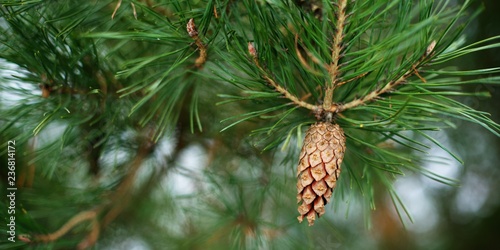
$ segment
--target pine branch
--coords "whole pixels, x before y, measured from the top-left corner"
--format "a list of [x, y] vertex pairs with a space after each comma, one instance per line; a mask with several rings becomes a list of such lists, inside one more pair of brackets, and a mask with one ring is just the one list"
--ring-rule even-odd
[[97, 239], [99, 232], [99, 222], [97, 221], [97, 217], [99, 213], [99, 210], [92, 209], [94, 210], [83, 211], [75, 215], [56, 231], [52, 233], [44, 235], [37, 235], [33, 237], [33, 242], [52, 242], [57, 240], [66, 234], [72, 229], [76, 226], [83, 222], [87, 221], [91, 221], [92, 227], [91, 233], [89, 234], [90, 238], [86, 238], [85, 240], [80, 243], [77, 249], [85, 249], [95, 243]]
[[333, 40], [332, 48], [331, 61], [328, 71], [329, 75], [329, 80], [326, 85], [325, 95], [323, 103], [323, 110], [331, 110], [333, 103], [333, 97], [334, 89], [339, 85], [339, 81], [338, 77], [340, 73], [339, 64], [341, 58], [342, 46], [344, 35], [344, 29], [347, 16], [346, 15], [346, 9], [348, 0], [340, 0], [337, 5], [338, 9], [336, 13], [337, 20], [336, 21], [336, 31]]
[[418, 74], [418, 70], [422, 62], [426, 59], [431, 55], [436, 45], [436, 41], [432, 41], [432, 42], [427, 48], [425, 52], [418, 61], [413, 64], [410, 69], [407, 70], [402, 76], [395, 80], [391, 81], [387, 83], [381, 88], [373, 91], [363, 97], [359, 99], [354, 100], [345, 104], [335, 104], [328, 112], [341, 112], [358, 106], [370, 101], [377, 99], [381, 95], [388, 92], [392, 91], [398, 86], [404, 83], [411, 76], [415, 74], [422, 78]]
[[110, 200], [110, 208], [104, 216], [101, 222], [101, 226], [105, 227], [113, 221], [127, 206], [129, 202], [130, 198], [130, 192], [138, 171], [149, 154], [154, 150], [155, 144], [153, 140], [154, 130], [150, 130], [146, 138], [145, 137], [137, 150], [137, 153], [130, 165], [126, 175], [114, 192], [109, 196]]
[[280, 93], [286, 98], [296, 105], [314, 111], [318, 110], [318, 107], [301, 100], [297, 97], [289, 92], [279, 84], [272, 79], [266, 71], [260, 64], [259, 60], [258, 59], [258, 54], [253, 44], [254, 43], [249, 42], [248, 45], [248, 51], [252, 57], [253, 61], [259, 70], [262, 74], [262, 76], [276, 91]]

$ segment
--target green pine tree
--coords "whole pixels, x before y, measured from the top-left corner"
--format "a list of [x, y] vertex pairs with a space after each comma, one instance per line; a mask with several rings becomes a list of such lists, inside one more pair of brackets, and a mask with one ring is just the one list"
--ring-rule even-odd
[[[500, 68], [458, 68], [457, 59], [475, 52], [500, 47], [499, 36], [476, 42], [467, 41], [462, 31], [477, 13], [466, 3], [457, 6], [448, 1], [369, 0], [365, 1], [208, 0], [204, 1], [158, 0], [59, 1], [25, 0], [0, 0], [0, 97], [0, 148], [2, 164], [15, 161], [15, 170], [1, 168], [2, 192], [15, 186], [15, 242], [7, 241], [1, 248], [43, 249], [129, 248], [134, 244], [147, 249], [318, 249], [339, 245], [355, 248], [367, 248], [370, 244], [357, 238], [370, 236], [363, 228], [371, 225], [371, 212], [390, 213], [383, 198], [391, 199], [401, 220], [411, 217], [392, 185], [399, 176], [410, 173], [420, 174], [449, 185], [456, 185], [458, 181], [427, 171], [424, 164], [443, 161], [429, 150], [437, 146], [461, 163], [461, 158], [438, 137], [462, 120], [476, 124], [500, 137], [500, 125], [491, 120], [488, 114], [461, 103], [459, 98], [465, 96], [489, 96], [488, 92], [468, 92], [466, 87], [482, 84], [500, 84]], [[341, 174], [323, 216], [311, 227], [297, 223], [296, 174], [300, 150], [306, 129], [317, 121], [337, 123], [345, 132], [346, 148]], [[2, 242], [9, 237], [9, 226], [2, 222]], [[2, 209], [0, 214], [10, 222], [10, 210]], [[10, 171], [15, 173], [15, 185], [9, 182]]]

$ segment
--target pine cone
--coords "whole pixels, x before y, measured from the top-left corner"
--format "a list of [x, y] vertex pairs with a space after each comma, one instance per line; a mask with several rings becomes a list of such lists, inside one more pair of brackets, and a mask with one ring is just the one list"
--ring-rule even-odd
[[298, 219], [300, 223], [305, 216], [309, 223], [309, 227], [313, 225], [317, 214], [319, 217], [325, 213], [325, 206], [330, 200], [332, 193], [340, 174], [342, 161], [344, 156], [345, 148], [345, 136], [343, 131], [339, 125], [326, 122], [319, 122], [311, 126], [308, 130], [305, 137], [300, 155], [300, 160], [298, 165], [297, 202], [303, 202], [298, 208], [299, 214]]

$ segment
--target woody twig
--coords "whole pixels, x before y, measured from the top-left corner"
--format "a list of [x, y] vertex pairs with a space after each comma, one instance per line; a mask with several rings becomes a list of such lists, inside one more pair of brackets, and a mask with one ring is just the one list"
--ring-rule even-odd
[[[78, 247], [78, 249], [85, 249], [88, 245], [87, 239], [93, 239], [97, 240], [99, 232], [99, 223], [97, 219], [98, 211], [94, 209], [94, 210], [83, 211], [75, 215], [56, 231], [52, 233], [44, 235], [38, 235], [34, 237], [34, 242], [49, 242], [54, 241], [58, 239], [67, 233], [76, 226], [86, 221], [91, 221], [92, 229], [85, 241], [82, 241]], [[95, 241], [91, 244], [95, 243]]]
[[331, 110], [333, 103], [333, 96], [334, 90], [338, 85], [339, 81], [340, 67], [339, 63], [340, 61], [342, 49], [342, 44], [344, 36], [344, 29], [346, 22], [347, 17], [346, 12], [347, 4], [347, 0], [341, 0], [338, 4], [338, 10], [336, 14], [337, 18], [336, 27], [336, 31], [333, 38], [331, 61], [329, 66], [328, 71], [330, 78], [326, 85], [325, 96], [324, 95], [323, 108], [325, 110]]
[[430, 45], [427, 48], [425, 53], [421, 56], [419, 60], [416, 61], [403, 75], [396, 79], [388, 82], [382, 87], [371, 92], [362, 98], [356, 99], [345, 104], [341, 105], [339, 104], [331, 107], [330, 112], [341, 112], [345, 110], [359, 106], [367, 102], [374, 100], [383, 94], [394, 90], [398, 86], [406, 82], [409, 77], [416, 74], [419, 78], [423, 79], [418, 73], [418, 69], [421, 65], [424, 60], [426, 59], [433, 53], [436, 42], [432, 41]]
[[104, 216], [101, 222], [103, 228], [110, 223], [125, 209], [130, 200], [130, 196], [129, 194], [133, 184], [138, 171], [143, 164], [144, 161], [154, 148], [155, 145], [151, 139], [153, 134], [152, 129], [149, 134], [147, 139], [142, 143], [138, 149], [135, 157], [130, 164], [127, 174], [120, 184], [110, 197], [111, 202], [111, 206], [108, 212]]
[[266, 81], [266, 82], [274, 88], [277, 92], [281, 93], [284, 97], [288, 99], [293, 103], [301, 107], [311, 110], [316, 111], [318, 108], [318, 106], [313, 105], [301, 100], [296, 96], [290, 93], [273, 79], [271, 78], [267, 72], [261, 65], [258, 59], [257, 51], [252, 42], [248, 42], [248, 50], [255, 64], [262, 74], [262, 76]]

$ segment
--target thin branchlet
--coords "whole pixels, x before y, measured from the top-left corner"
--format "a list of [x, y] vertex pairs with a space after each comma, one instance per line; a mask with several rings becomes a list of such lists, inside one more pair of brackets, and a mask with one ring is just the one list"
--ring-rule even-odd
[[329, 76], [329, 81], [327, 82], [323, 104], [323, 109], [328, 110], [332, 108], [333, 102], [333, 96], [334, 90], [337, 86], [339, 82], [338, 77], [340, 73], [340, 67], [339, 63], [341, 56], [342, 48], [342, 44], [344, 36], [344, 29], [346, 22], [347, 15], [346, 14], [347, 0], [340, 0], [338, 4], [336, 4], [338, 9], [336, 13], [336, 31], [333, 38], [332, 49], [331, 62], [328, 70]]
[[263, 77], [269, 85], [271, 85], [277, 92], [281, 93], [284, 97], [288, 99], [295, 104], [301, 107], [314, 111], [318, 109], [318, 106], [310, 104], [306, 102], [301, 100], [296, 96], [290, 93], [273, 79], [269, 76], [265, 69], [261, 66], [259, 61], [258, 59], [258, 55], [256, 49], [253, 44], [254, 43], [249, 42], [248, 45], [248, 51], [257, 67], [261, 72]]
[[423, 61], [432, 55], [436, 42], [432, 41], [430, 45], [427, 48], [426, 52], [412, 65], [410, 69], [409, 69], [401, 76], [398, 79], [390, 81], [384, 85], [384, 86], [373, 91], [361, 98], [353, 100], [345, 104], [332, 107], [329, 111], [332, 112], [341, 112], [361, 105], [367, 102], [375, 100], [383, 94], [394, 90], [397, 86], [402, 84], [406, 82], [409, 77], [413, 75], [417, 75], [420, 78], [424, 80], [421, 81], [425, 82], [425, 81], [418, 73], [418, 69], [422, 64]]
[[[52, 233], [43, 235], [35, 235], [33, 239], [34, 242], [51, 242], [56, 240], [60, 238], [66, 234], [72, 229], [76, 226], [86, 221], [90, 221], [93, 226], [92, 234], [92, 236], [98, 236], [99, 230], [99, 223], [97, 219], [98, 214], [100, 209], [94, 209], [92, 210], [82, 211], [74, 216], [63, 225], [59, 229]], [[83, 249], [82, 247], [77, 249]], [[97, 225], [97, 229], [94, 229], [96, 227]]]

